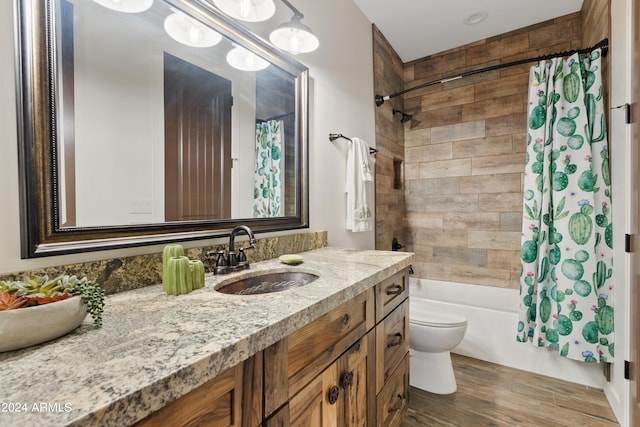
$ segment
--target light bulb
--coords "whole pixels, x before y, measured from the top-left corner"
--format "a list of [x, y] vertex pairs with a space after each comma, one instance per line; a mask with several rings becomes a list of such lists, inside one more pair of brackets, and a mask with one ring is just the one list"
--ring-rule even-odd
[[291, 53], [295, 55], [299, 53], [300, 51], [300, 44], [298, 35], [298, 31], [295, 29], [291, 29], [290, 45]]
[[251, 10], [251, 4], [250, 0], [240, 0], [240, 16], [245, 20], [249, 17]]
[[192, 44], [197, 45], [199, 44], [201, 39], [199, 30], [196, 26], [192, 26], [189, 31], [189, 40], [190, 40]]
[[259, 71], [269, 66], [269, 62], [240, 46], [236, 46], [228, 52], [226, 59], [230, 65], [237, 69], [245, 71]]
[[222, 36], [202, 23], [179, 11], [175, 11], [165, 19], [164, 24], [165, 31], [175, 40], [188, 46], [197, 47], [210, 47], [215, 45], [222, 40]]

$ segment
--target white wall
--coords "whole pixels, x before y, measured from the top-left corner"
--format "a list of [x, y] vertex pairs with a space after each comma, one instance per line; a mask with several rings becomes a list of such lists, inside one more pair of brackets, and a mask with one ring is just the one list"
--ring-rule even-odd
[[[371, 35], [371, 24], [351, 1], [329, 0], [318, 2], [310, 0], [298, 0], [295, 5], [305, 14], [304, 23], [312, 28], [320, 40], [321, 46], [316, 52], [298, 55], [298, 59], [310, 68], [310, 216], [310, 231], [328, 230], [329, 245], [362, 248], [374, 248], [374, 232], [352, 233], [344, 229], [345, 204], [344, 191], [344, 174], [346, 158], [346, 144], [342, 142], [331, 143], [328, 139], [329, 132], [340, 132], [349, 136], [359, 136], [374, 146], [373, 65]], [[3, 0], [0, 4], [0, 52], [5, 53], [5, 60], [0, 61], [0, 157], [2, 164], [0, 171], [0, 200], [2, 204], [0, 211], [0, 274], [49, 266], [161, 251], [161, 245], [147, 247], [25, 260], [20, 260], [20, 245], [17, 149], [17, 129], [15, 99], [14, 66], [9, 54], [14, 48], [13, 2]], [[214, 243], [214, 241], [200, 241], [184, 245], [188, 247]], [[269, 234], [291, 234], [298, 231]], [[280, 21], [274, 21], [273, 26], [279, 25]], [[285, 7], [278, 2], [277, 8]]]
[[342, 139], [330, 142], [328, 138], [329, 133], [341, 133], [350, 137], [360, 137], [371, 146], [375, 146], [375, 123], [374, 112], [372, 32], [370, 23], [353, 2], [341, 0], [316, 1], [312, 0], [298, 0], [295, 4], [305, 15], [304, 22], [313, 29], [320, 40], [320, 48], [312, 54], [300, 55], [299, 59], [310, 68], [311, 82], [310, 119], [310, 153], [311, 193], [310, 209], [312, 226], [328, 230], [329, 245], [342, 247], [375, 248], [375, 232], [353, 233], [345, 230], [345, 204], [344, 187], [347, 152], [347, 141]]
[[[624, 377], [624, 360], [631, 360], [630, 336], [636, 331], [630, 323], [629, 301], [636, 296], [631, 285], [632, 281], [629, 272], [630, 262], [629, 254], [624, 253], [624, 243], [623, 238], [625, 233], [636, 233], [632, 224], [636, 203], [633, 180], [637, 157], [635, 143], [631, 142], [631, 126], [625, 124], [623, 109], [612, 109], [610, 113], [609, 129], [612, 179], [612, 198], [614, 233], [614, 262], [616, 322], [616, 350], [610, 383], [605, 381], [603, 389], [622, 427], [632, 425], [629, 417], [630, 405], [628, 388], [630, 384]], [[611, 21], [610, 57], [611, 65], [609, 105], [613, 107], [632, 102], [631, 95], [631, 82], [633, 78], [630, 74], [632, 27], [631, 3], [636, 0], [611, 0]]]

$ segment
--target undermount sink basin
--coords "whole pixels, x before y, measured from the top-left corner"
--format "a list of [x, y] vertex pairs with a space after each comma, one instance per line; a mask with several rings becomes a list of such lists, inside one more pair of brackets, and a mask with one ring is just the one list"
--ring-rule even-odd
[[284, 272], [272, 272], [246, 277], [242, 277], [225, 284], [215, 290], [219, 292], [237, 295], [249, 295], [270, 293], [277, 292], [304, 286], [318, 279], [318, 275], [306, 272], [296, 271], [288, 271]]

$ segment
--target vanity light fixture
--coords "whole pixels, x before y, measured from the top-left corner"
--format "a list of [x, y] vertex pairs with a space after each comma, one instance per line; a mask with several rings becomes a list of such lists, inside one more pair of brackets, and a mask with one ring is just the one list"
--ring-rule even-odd
[[236, 19], [251, 22], [259, 22], [264, 21], [270, 18], [274, 15], [276, 8], [273, 0], [213, 0], [214, 5], [224, 13]]
[[269, 37], [270, 41], [278, 47], [293, 54], [310, 52], [316, 50], [319, 46], [319, 41], [310, 28], [300, 22], [305, 16], [287, 0], [281, 0], [284, 4], [292, 10], [294, 14], [290, 21], [282, 24], [272, 31]]
[[240, 46], [236, 46], [228, 52], [226, 58], [227, 62], [233, 67], [239, 70], [246, 71], [259, 71], [269, 66], [269, 62], [268, 62], [255, 54]]
[[153, 0], [93, 0], [102, 6], [119, 12], [130, 13], [137, 13], [145, 11], [151, 7], [153, 3]]
[[166, 18], [164, 22], [164, 29], [173, 39], [185, 45], [195, 47], [210, 47], [216, 45], [222, 40], [222, 36], [218, 33], [197, 20], [188, 16], [180, 11], [173, 10], [173, 13]]

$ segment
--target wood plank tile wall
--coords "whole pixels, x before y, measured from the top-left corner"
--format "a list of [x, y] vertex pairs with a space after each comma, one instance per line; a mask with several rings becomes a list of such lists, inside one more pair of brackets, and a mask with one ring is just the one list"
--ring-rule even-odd
[[[404, 128], [405, 158], [405, 189], [407, 250], [416, 252], [415, 277], [501, 287], [519, 288], [519, 256], [522, 208], [522, 184], [525, 159], [528, 72], [530, 64], [480, 74], [411, 92], [404, 96], [404, 109], [413, 115], [413, 122]], [[404, 88], [412, 87], [424, 82], [495, 64], [583, 47], [582, 14], [578, 12], [411, 62], [404, 65]]]
[[[379, 151], [376, 155], [375, 179], [376, 185], [376, 232], [375, 241], [376, 249], [390, 250], [393, 237], [397, 237], [401, 243], [405, 244], [405, 214], [404, 191], [402, 183], [394, 189], [394, 161], [399, 164], [404, 164], [404, 125], [400, 123], [400, 115], [393, 116], [393, 109], [405, 110], [402, 97], [397, 97], [376, 108], [376, 147]], [[397, 54], [379, 30], [373, 25], [374, 87], [375, 93], [385, 95], [403, 90], [404, 66]]]

